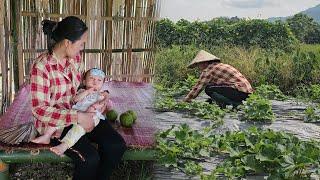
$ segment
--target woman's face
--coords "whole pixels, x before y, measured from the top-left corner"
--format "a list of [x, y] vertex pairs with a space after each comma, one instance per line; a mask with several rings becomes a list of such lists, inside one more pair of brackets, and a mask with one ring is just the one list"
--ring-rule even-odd
[[86, 31], [81, 37], [80, 39], [72, 43], [71, 41], [68, 41], [66, 47], [66, 56], [70, 57], [71, 58], [75, 58], [80, 52], [81, 51], [84, 49], [84, 45], [87, 40], [88, 32]]
[[92, 88], [97, 91], [101, 90], [102, 87], [104, 82], [104, 78], [100, 77], [102, 76], [98, 76], [92, 75], [90, 72], [85, 78], [83, 83], [86, 87], [86, 89], [88, 89]]
[[200, 62], [198, 66], [201, 71], [202, 71], [207, 68], [207, 66], [210, 64], [207, 62], [202, 62], [201, 64]]

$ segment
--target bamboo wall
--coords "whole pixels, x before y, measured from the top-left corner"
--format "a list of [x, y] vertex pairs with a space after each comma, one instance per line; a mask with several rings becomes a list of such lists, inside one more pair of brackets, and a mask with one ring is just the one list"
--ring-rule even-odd
[[0, 40], [1, 80], [1, 99], [2, 103], [1, 110], [3, 112], [12, 99], [12, 94], [18, 90], [28, 76], [30, 62], [40, 54], [46, 50], [47, 44], [46, 38], [42, 32], [41, 21], [45, 19], [49, 19], [59, 21], [63, 18], [70, 15], [76, 16], [84, 20], [88, 27], [89, 37], [82, 55], [87, 69], [94, 67], [98, 67], [102, 69], [106, 72], [108, 80], [132, 81], [141, 82], [151, 82], [154, 71], [155, 35], [154, 37], [155, 22], [159, 16], [160, 0], [0, 0]]

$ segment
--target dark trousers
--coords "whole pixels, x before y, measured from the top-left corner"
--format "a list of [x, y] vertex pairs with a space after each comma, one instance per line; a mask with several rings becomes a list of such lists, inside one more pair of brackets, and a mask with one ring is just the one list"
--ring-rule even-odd
[[231, 87], [222, 86], [214, 85], [207, 85], [205, 88], [205, 93], [213, 99], [219, 106], [224, 108], [227, 105], [231, 105], [235, 107], [241, 104], [243, 100], [244, 100], [250, 95], [247, 93], [245, 93]]
[[[71, 148], [78, 151], [84, 157], [85, 161], [81, 160], [80, 155], [69, 149], [64, 153], [72, 159], [75, 165], [75, 168], [73, 176], [73, 180], [105, 180], [109, 179], [113, 169], [114, 169], [121, 160], [124, 153], [126, 149], [126, 144], [122, 137], [113, 128], [108, 121], [101, 120], [94, 130], [80, 138], [78, 142]], [[70, 130], [71, 126], [65, 128], [63, 132], [61, 137], [65, 136], [66, 133]], [[98, 145], [98, 149], [91, 143], [93, 142]]]

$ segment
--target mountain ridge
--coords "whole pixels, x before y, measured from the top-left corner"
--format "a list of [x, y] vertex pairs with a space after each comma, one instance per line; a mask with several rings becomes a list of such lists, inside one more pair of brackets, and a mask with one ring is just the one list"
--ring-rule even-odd
[[[298, 13], [302, 13], [308, 15], [308, 16], [313, 18], [316, 22], [320, 23], [320, 4], [319, 4], [315, 6], [307, 9], [303, 11], [302, 11]], [[266, 19], [273, 22], [277, 20], [284, 21], [289, 18], [293, 16], [289, 16], [285, 17], [273, 17]]]

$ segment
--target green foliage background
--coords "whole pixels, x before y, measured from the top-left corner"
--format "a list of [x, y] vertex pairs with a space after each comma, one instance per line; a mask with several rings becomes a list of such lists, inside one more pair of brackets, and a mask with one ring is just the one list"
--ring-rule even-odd
[[248, 20], [238, 19], [232, 21], [221, 18], [205, 22], [197, 22], [199, 21], [192, 22], [182, 19], [175, 23], [174, 23], [168, 19], [163, 19], [158, 22], [156, 28], [156, 36], [159, 47], [170, 47], [173, 45], [189, 45], [194, 44], [198, 46], [203, 46], [209, 48], [216, 46], [230, 45], [243, 47], [247, 48], [253, 46], [257, 46], [268, 49], [273, 49], [275, 48], [287, 51], [291, 49], [297, 40], [290, 30], [288, 25], [280, 22], [272, 23], [265, 20]]
[[[318, 84], [320, 77], [320, 45], [313, 45], [299, 44], [291, 52], [286, 52], [275, 49], [273, 52], [256, 46], [248, 48], [233, 46], [224, 46], [208, 48], [204, 47], [197, 48], [196, 45], [188, 45], [180, 46], [174, 45], [170, 48], [160, 48], [156, 54], [155, 81], [165, 86], [171, 87], [178, 82], [187, 79], [187, 75], [193, 75], [198, 78], [200, 72], [195, 69], [188, 69], [187, 66], [195, 56], [199, 49], [203, 49], [221, 58], [223, 63], [231, 64], [231, 65], [240, 70], [255, 87], [264, 84], [272, 84], [277, 86], [286, 94], [297, 95], [301, 94], [306, 95], [311, 94], [300, 88], [314, 84]], [[318, 97], [312, 97], [315, 99]]]

